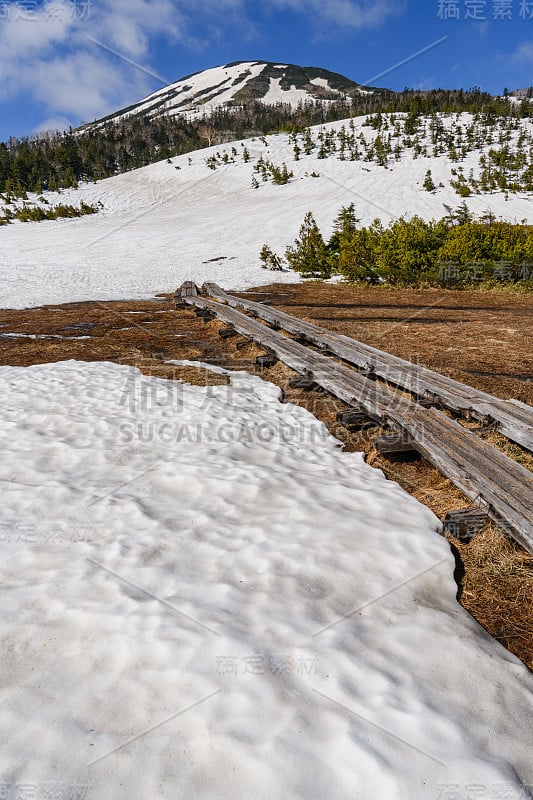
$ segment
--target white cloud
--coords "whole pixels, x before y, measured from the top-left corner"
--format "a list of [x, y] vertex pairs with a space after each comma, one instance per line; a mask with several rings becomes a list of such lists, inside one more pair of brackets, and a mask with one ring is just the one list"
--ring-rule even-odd
[[[174, 42], [190, 48], [208, 50], [210, 44], [230, 34], [242, 42], [260, 38], [254, 19], [259, 9], [267, 13], [288, 10], [301, 14], [312, 21], [321, 35], [337, 28], [353, 30], [380, 25], [404, 8], [405, 0], [274, 0], [170, 0], [46, 0], [30, 14], [25, 12], [29, 4], [11, 5], [11, 13], [0, 20], [0, 101], [24, 96], [30, 98], [43, 111], [44, 125], [59, 118], [64, 123], [76, 125], [81, 120], [88, 121], [120, 108], [159, 88], [148, 75], [159, 72], [150, 62], [149, 53], [156, 37], [164, 36]], [[147, 69], [147, 73], [135, 69], [128, 59]], [[95, 41], [106, 46], [99, 48]]]
[[[101, 0], [98, 4], [90, 3], [85, 14], [81, 13], [82, 3], [65, 0], [52, 0], [29, 14], [24, 14], [22, 6], [0, 21], [0, 100], [24, 95], [31, 98], [49, 118], [61, 118], [63, 124], [76, 124], [81, 120], [91, 120], [135, 100], [154, 89], [154, 80], [90, 41], [90, 37], [103, 40], [130, 59], [140, 59], [142, 66], [147, 55], [150, 37], [163, 33], [176, 39], [180, 38], [180, 19], [171, 0]], [[39, 128], [49, 124], [46, 119]]]
[[57, 116], [59, 117], [51, 117], [44, 120], [34, 129], [33, 133], [36, 134], [50, 132], [62, 132], [68, 130], [71, 121], [65, 117]]
[[105, 40], [130, 57], [142, 58], [148, 53], [150, 37], [163, 33], [177, 40], [183, 38], [186, 22], [185, 17], [171, 0], [105, 0], [99, 4], [99, 10], [94, 19], [95, 23], [94, 27], [98, 29], [100, 37], [105, 36]]
[[533, 42], [524, 42], [516, 49], [512, 55], [512, 61], [529, 62], [529, 63], [533, 62]]
[[[49, 109], [72, 118], [89, 121], [111, 109], [109, 105], [113, 98], [120, 98], [124, 90], [125, 72], [109, 65], [106, 60], [101, 58], [99, 53], [94, 54], [83, 51], [63, 57], [59, 57], [39, 63], [32, 82], [32, 93]], [[135, 94], [146, 90], [146, 79], [135, 76], [135, 84], [128, 71], [128, 86], [136, 86]]]
[[71, 7], [65, 2], [55, 2], [49, 4], [46, 8], [30, 16], [26, 16], [21, 13], [10, 13], [5, 19], [0, 22], [0, 80], [4, 79], [8, 70], [9, 62], [13, 59], [20, 62], [34, 54], [49, 50], [53, 46], [65, 41], [75, 24]]

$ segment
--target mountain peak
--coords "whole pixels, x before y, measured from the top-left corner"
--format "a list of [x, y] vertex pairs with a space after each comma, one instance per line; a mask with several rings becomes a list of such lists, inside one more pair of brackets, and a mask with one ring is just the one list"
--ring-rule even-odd
[[183, 115], [189, 118], [207, 115], [222, 107], [237, 107], [256, 101], [269, 105], [286, 104], [296, 108], [298, 104], [313, 101], [328, 103], [349, 98], [354, 95], [373, 91], [337, 73], [316, 67], [303, 67], [296, 65], [262, 61], [233, 62], [188, 75], [146, 97], [138, 103], [117, 112], [93, 124], [100, 124], [111, 121], [117, 122], [126, 117], [141, 115], [150, 117]]

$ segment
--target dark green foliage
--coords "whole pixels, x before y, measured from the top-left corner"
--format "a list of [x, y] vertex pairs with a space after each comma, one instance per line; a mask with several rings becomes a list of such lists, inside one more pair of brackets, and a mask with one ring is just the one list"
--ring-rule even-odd
[[[269, 161], [265, 161], [261, 155], [253, 168], [255, 172], [261, 175], [263, 182], [267, 182], [270, 178], [275, 185], [286, 185], [293, 176], [293, 172], [288, 170], [287, 166], [284, 162], [280, 168], [278, 166]], [[252, 178], [252, 186], [255, 188]]]
[[327, 248], [317, 224], [311, 212], [308, 212], [305, 217], [294, 246], [286, 249], [286, 258], [291, 268], [306, 276], [327, 278], [331, 277], [331, 265]]
[[283, 265], [282, 260], [268, 245], [264, 244], [260, 253], [260, 259], [264, 268], [273, 271], [283, 271]]
[[[300, 133], [292, 130], [290, 139], [299, 160], [303, 149], [304, 156], [311, 155], [316, 148], [318, 159], [336, 158], [341, 161], [367, 161], [388, 169], [392, 162], [406, 156], [412, 159], [446, 156], [459, 166], [451, 168], [452, 178], [450, 183], [460, 197], [497, 191], [510, 192], [533, 192], [533, 136], [519, 116], [480, 112], [474, 113], [468, 124], [458, 115], [446, 113], [419, 114], [412, 112], [405, 117], [380, 112], [366, 117], [365, 125], [375, 133], [367, 137], [364, 130], [357, 132], [353, 120], [339, 129], [329, 129], [322, 127], [317, 131], [306, 128]], [[479, 153], [478, 165], [465, 175], [461, 163], [470, 153]], [[430, 171], [427, 169], [423, 184], [424, 189], [429, 192], [437, 190]], [[489, 146], [496, 141], [500, 146], [500, 150]]]
[[203, 145], [196, 128], [186, 121], [163, 118], [148, 120], [141, 118], [134, 118], [118, 123], [109, 123], [99, 128], [77, 133], [42, 135], [34, 138], [12, 139], [0, 146], [0, 189], [4, 188], [5, 192], [24, 199], [27, 191], [39, 192], [77, 186], [79, 182], [97, 180], [197, 149]]
[[272, 175], [272, 182], [276, 185], [286, 185], [293, 176], [293, 172], [288, 170], [287, 166], [284, 162], [280, 168], [272, 164], [270, 166], [270, 171]]
[[433, 181], [432, 174], [430, 169], [428, 169], [425, 175], [423, 186], [426, 191], [431, 192], [435, 191], [436, 187]]
[[8, 210], [4, 210], [4, 216], [0, 216], [0, 225], [9, 224], [12, 220], [16, 219], [22, 222], [38, 222], [46, 220], [55, 220], [61, 218], [74, 218], [97, 213], [98, 207], [82, 202], [79, 208], [71, 205], [60, 204], [49, 208], [43, 208], [40, 206], [29, 206], [24, 203], [22, 207], [12, 211]]
[[334, 235], [337, 234], [341, 237], [345, 238], [351, 235], [356, 229], [357, 225], [361, 220], [355, 216], [355, 206], [353, 202], [346, 207], [342, 207], [334, 222]]
[[346, 242], [354, 233], [360, 220], [355, 214], [355, 205], [352, 203], [346, 207], [342, 207], [335, 220], [333, 232], [328, 243], [327, 247], [332, 268], [337, 271], [340, 252]]
[[318, 275], [328, 278], [333, 270], [350, 282], [380, 283], [402, 286], [436, 285], [453, 286], [473, 285], [485, 283], [520, 282], [527, 286], [533, 285], [533, 225], [496, 221], [490, 212], [475, 222], [465, 202], [444, 219], [427, 222], [417, 216], [410, 219], [401, 218], [384, 227], [378, 219], [370, 225], [358, 228], [353, 205], [343, 208], [336, 220], [334, 232], [326, 246], [311, 214], [307, 214], [294, 247], [287, 249], [287, 259], [291, 268], [305, 275]]

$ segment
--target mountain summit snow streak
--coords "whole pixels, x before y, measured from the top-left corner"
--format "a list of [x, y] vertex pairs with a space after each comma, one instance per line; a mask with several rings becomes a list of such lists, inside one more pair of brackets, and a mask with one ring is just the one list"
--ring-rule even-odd
[[185, 77], [154, 93], [138, 103], [97, 121], [93, 125], [111, 121], [117, 122], [130, 116], [148, 116], [152, 117], [184, 115], [188, 117], [196, 117], [209, 114], [220, 107], [238, 107], [250, 102], [261, 102], [267, 105], [286, 104], [294, 108], [300, 103], [319, 101], [329, 103], [372, 91], [339, 74], [315, 67], [305, 67], [261, 61], [236, 62], [202, 71]]

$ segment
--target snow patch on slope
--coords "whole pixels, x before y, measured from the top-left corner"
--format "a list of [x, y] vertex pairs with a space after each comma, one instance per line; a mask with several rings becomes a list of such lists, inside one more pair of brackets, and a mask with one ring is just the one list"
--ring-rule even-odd
[[304, 102], [309, 99], [309, 93], [303, 89], [298, 89], [293, 84], [290, 89], [283, 89], [281, 86], [282, 79], [271, 78], [268, 93], [262, 98], [262, 102], [268, 105], [274, 105], [279, 102], [291, 105], [295, 107], [300, 102]]
[[323, 78], [318, 77], [311, 79], [310, 83], [331, 92], [341, 95], [342, 93], [338, 90], [330, 86], [329, 82]]

